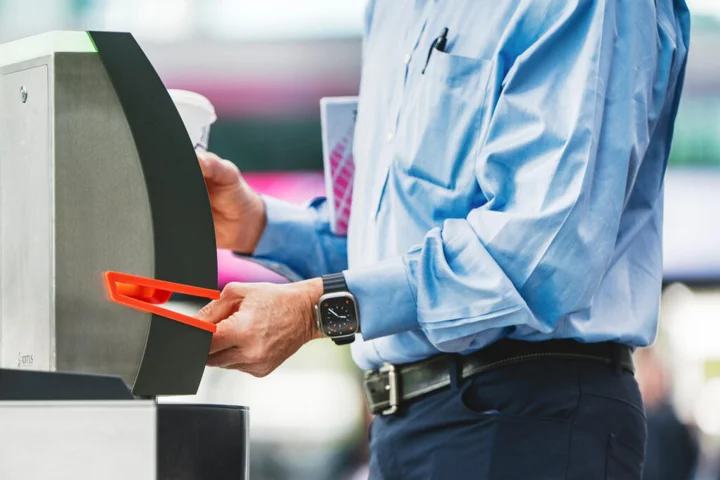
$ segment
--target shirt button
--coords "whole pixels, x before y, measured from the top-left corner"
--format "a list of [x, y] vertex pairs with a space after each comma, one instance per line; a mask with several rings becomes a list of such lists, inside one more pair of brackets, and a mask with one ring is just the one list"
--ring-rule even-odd
[[392, 141], [394, 137], [394, 133], [393, 131], [389, 131], [387, 135], [387, 142], [391, 142]]
[[405, 65], [409, 64], [410, 60], [411, 60], [411, 56], [410, 54], [406, 54], [404, 57], [404, 63]]

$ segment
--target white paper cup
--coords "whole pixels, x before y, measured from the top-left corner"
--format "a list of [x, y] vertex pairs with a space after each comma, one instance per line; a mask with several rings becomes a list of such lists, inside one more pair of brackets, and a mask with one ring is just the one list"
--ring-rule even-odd
[[200, 148], [206, 150], [208, 147], [209, 136], [211, 126], [217, 119], [214, 107], [210, 101], [204, 96], [194, 92], [184, 90], [170, 89], [169, 93], [176, 106], [186, 128], [194, 148]]

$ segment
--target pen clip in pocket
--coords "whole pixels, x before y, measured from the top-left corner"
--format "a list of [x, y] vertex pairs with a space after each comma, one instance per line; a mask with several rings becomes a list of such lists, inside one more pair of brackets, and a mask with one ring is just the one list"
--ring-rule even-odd
[[441, 35], [436, 38], [432, 43], [428, 52], [427, 58], [425, 64], [421, 73], [424, 75], [430, 60], [433, 50], [436, 49], [441, 52], [444, 52], [447, 44], [447, 35], [449, 30], [446, 26], [441, 34]]

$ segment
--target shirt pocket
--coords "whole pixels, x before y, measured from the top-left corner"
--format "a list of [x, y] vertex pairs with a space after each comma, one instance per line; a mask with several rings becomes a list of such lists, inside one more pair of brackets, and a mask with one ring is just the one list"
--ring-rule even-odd
[[486, 94], [491, 67], [491, 61], [451, 54], [433, 49], [423, 75], [419, 67], [411, 76], [412, 82], [400, 111], [395, 162], [401, 173], [447, 189], [452, 189], [467, 182], [473, 174], [475, 153], [482, 135]]

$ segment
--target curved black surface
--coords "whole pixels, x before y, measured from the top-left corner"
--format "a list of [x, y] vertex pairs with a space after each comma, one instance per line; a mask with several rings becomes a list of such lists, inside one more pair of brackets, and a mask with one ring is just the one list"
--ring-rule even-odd
[[132, 35], [127, 33], [89, 32], [122, 106], [137, 148], [145, 178], [151, 207], [155, 241], [155, 275], [157, 279], [213, 289], [217, 288], [217, 263], [213, 221], [207, 191], [198, 162], [182, 120], [159, 76]]
[[161, 395], [172, 395], [195, 394], [201, 381], [211, 344], [213, 333], [166, 318], [153, 316], [141, 367], [138, 372], [132, 391], [137, 396], [149, 397]]
[[[121, 104], [136, 146], [144, 175], [150, 204], [154, 237], [155, 275], [157, 279], [212, 289], [217, 289], [217, 257], [212, 214], [206, 187], [195, 153], [182, 120], [163, 83], [132, 35], [126, 33], [88, 32], [95, 44], [100, 58]], [[132, 391], [141, 396], [194, 394], [199, 386], [209, 350], [212, 334], [153, 314], [142, 361]]]

